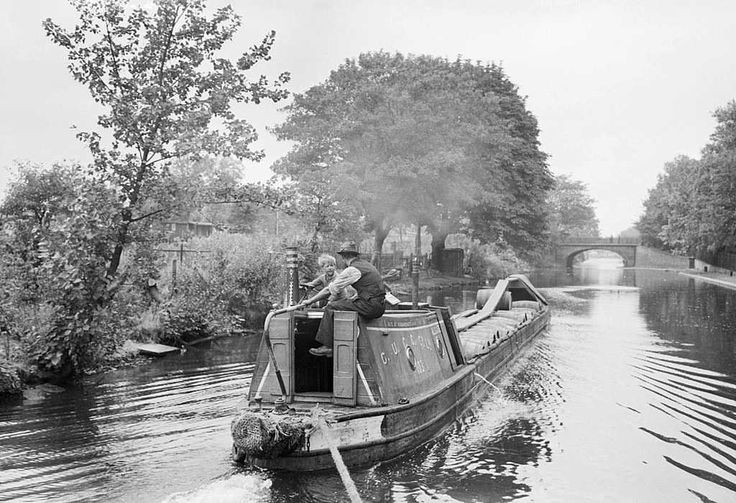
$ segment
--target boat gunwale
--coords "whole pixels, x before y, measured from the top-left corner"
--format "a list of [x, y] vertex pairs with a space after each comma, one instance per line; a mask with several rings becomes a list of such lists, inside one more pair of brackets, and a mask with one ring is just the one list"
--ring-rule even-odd
[[[463, 395], [456, 400], [454, 405], [434, 416], [430, 421], [422, 423], [411, 429], [392, 436], [363, 442], [340, 445], [340, 451], [345, 452], [371, 448], [375, 446], [389, 445], [405, 438], [419, 433], [430, 428], [451, 413], [461, 415], [471, 407], [470, 400], [482, 383], [483, 379], [478, 379]], [[332, 422], [336, 423], [366, 417], [399, 413], [417, 406], [461, 383], [465, 379], [470, 377], [484, 362], [486, 358], [480, 358], [470, 363], [447, 384], [419, 400], [404, 404], [373, 408], [369, 410], [348, 414], [334, 418]], [[284, 460], [287, 464], [296, 460], [309, 460], [321, 456], [330, 455], [328, 448], [295, 451], [275, 459]], [[547, 327], [547, 323], [543, 323], [525, 340], [524, 346], [532, 341]], [[521, 354], [517, 351], [510, 353], [493, 368], [496, 369], [506, 364]], [[270, 466], [274, 460], [263, 458], [250, 458], [251, 462], [261, 466]], [[446, 425], [428, 436], [421, 444], [433, 438], [442, 430], [449, 427], [452, 423], [448, 421]], [[535, 318], [529, 322], [540, 321], [549, 315], [549, 310], [545, 309], [541, 316]], [[519, 334], [518, 329], [508, 338], [501, 342], [511, 344], [512, 337]], [[306, 471], [315, 471], [312, 467]], [[400, 457], [401, 453], [391, 458]], [[462, 409], [457, 411], [459, 405]], [[291, 471], [296, 468], [291, 466]], [[490, 352], [481, 356], [487, 356]]]
[[[358, 411], [350, 412], [334, 417], [334, 422], [340, 422], [387, 413], [399, 412], [408, 409], [432, 399], [440, 393], [451, 387], [458, 381], [464, 378], [465, 374], [473, 372], [478, 365], [484, 360], [486, 356], [498, 350], [504, 345], [511, 342], [511, 338], [529, 325], [543, 318], [548, 315], [549, 311], [545, 309], [536, 317], [519, 324], [516, 329], [510, 336], [491, 348], [489, 351], [475, 356], [473, 360], [468, 362], [461, 368], [451, 376], [444, 380], [441, 385], [431, 389], [421, 395], [417, 399], [404, 404], [395, 404], [383, 406], [365, 408]], [[534, 333], [535, 337], [539, 331]]]

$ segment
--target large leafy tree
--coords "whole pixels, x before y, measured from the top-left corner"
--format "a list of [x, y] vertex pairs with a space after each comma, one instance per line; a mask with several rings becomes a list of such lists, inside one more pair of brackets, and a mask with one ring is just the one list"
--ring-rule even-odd
[[169, 185], [169, 163], [175, 158], [220, 155], [259, 160], [262, 154], [249, 148], [256, 137], [254, 127], [233, 112], [232, 103], [258, 103], [266, 98], [277, 102], [287, 95], [282, 86], [288, 81], [288, 74], [283, 74], [272, 84], [263, 75], [250, 79], [247, 72], [258, 63], [268, 59], [275, 35], [273, 31], [234, 62], [218, 56], [220, 49], [233, 38], [242, 21], [228, 5], [208, 16], [203, 0], [156, 0], [152, 7], [130, 8], [123, 2], [72, 0], [81, 21], [70, 31], [47, 19], [43, 25], [52, 41], [67, 51], [72, 75], [89, 89], [91, 96], [107, 111], [97, 119], [102, 131], [81, 132], [78, 137], [87, 143], [94, 157], [93, 172], [97, 179], [115, 188], [118, 197], [115, 206], [119, 215], [112, 250], [105, 275], [112, 278], [117, 274], [123, 250], [131, 240], [134, 226], [153, 216], [162, 216], [176, 206], [176, 196]]
[[664, 173], [658, 177], [657, 185], [651, 190], [644, 204], [645, 210], [637, 224], [646, 243], [682, 253], [695, 254], [706, 257], [717, 253], [724, 248], [736, 246], [736, 102], [733, 101], [715, 111], [716, 127], [709, 143], [704, 148], [700, 160], [679, 157], [665, 165]]
[[289, 115], [287, 121], [275, 129], [280, 138], [296, 141], [297, 145], [288, 156], [275, 166], [277, 173], [297, 183], [300, 191], [321, 192], [330, 206], [352, 205], [358, 208], [366, 229], [374, 233], [374, 251], [379, 252], [389, 231], [396, 223], [403, 221], [424, 225], [430, 223], [441, 206], [456, 205], [460, 199], [463, 164], [467, 162], [462, 150], [469, 144], [471, 122], [468, 118], [470, 103], [457, 98], [468, 90], [453, 86], [449, 64], [443, 59], [426, 57], [412, 58], [380, 52], [363, 54], [356, 60], [348, 60], [330, 75], [328, 80], [295, 97], [293, 104], [286, 108]]
[[[504, 193], [504, 178], [494, 170], [514, 169], [516, 142], [513, 121], [502, 112], [504, 98], [495, 92], [492, 82], [502, 74], [499, 68], [426, 56], [407, 57], [380, 52], [360, 55], [356, 60], [348, 60], [331, 74], [326, 81], [297, 96], [286, 110], [289, 114], [285, 123], [275, 129], [279, 137], [297, 142], [290, 154], [275, 166], [277, 173], [300, 184], [299, 190], [319, 184], [335, 203], [357, 206], [367, 229], [374, 233], [374, 251], [377, 255], [390, 229], [400, 222], [430, 227], [438, 251], [443, 248], [446, 235], [470, 206], [496, 203], [500, 198], [486, 195]], [[539, 167], [546, 173], [542, 155]]]
[[484, 67], [466, 65], [473, 73], [478, 88], [483, 94], [496, 96], [498, 101], [498, 117], [487, 121], [488, 128], [502, 128], [504, 135], [495, 134], [479, 145], [482, 161], [475, 182], [481, 186], [481, 198], [469, 204], [465, 216], [463, 230], [486, 243], [508, 243], [523, 256], [530, 256], [543, 247], [548, 236], [545, 199], [554, 185], [554, 178], [546, 165], [547, 155], [540, 149], [538, 124], [535, 117], [526, 107], [525, 98], [519, 95], [517, 86], [506, 76], [502, 68], [496, 65]]
[[595, 237], [599, 236], [599, 224], [595, 211], [595, 200], [589, 195], [587, 187], [583, 182], [574, 179], [568, 175], [559, 175], [556, 179], [555, 188], [549, 193], [547, 203], [550, 233], [553, 239], [568, 236], [586, 236]]
[[697, 249], [712, 254], [728, 247], [736, 247], [736, 101], [732, 101], [715, 111], [716, 127], [708, 145], [704, 148], [701, 163], [701, 171], [698, 182], [698, 217], [701, 223], [695, 245]]
[[644, 202], [644, 212], [635, 226], [642, 234], [642, 242], [646, 245], [682, 253], [694, 252], [695, 237], [699, 226], [697, 189], [698, 189], [701, 170], [701, 161], [684, 156], [680, 156], [665, 165], [664, 172], [658, 176], [657, 184], [649, 192], [648, 197]]

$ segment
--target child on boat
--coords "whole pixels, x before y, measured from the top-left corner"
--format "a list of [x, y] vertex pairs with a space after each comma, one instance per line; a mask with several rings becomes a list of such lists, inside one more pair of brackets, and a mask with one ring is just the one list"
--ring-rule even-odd
[[322, 346], [308, 350], [312, 355], [331, 357], [333, 352], [334, 311], [353, 311], [357, 312], [366, 319], [374, 319], [383, 315], [385, 308], [385, 290], [382, 277], [373, 265], [361, 259], [355, 242], [345, 242], [337, 253], [345, 260], [347, 266], [330, 284], [315, 295], [303, 301], [300, 305], [306, 306], [340, 293], [350, 287], [357, 293], [347, 298], [331, 299], [326, 306], [315, 339]]
[[[310, 282], [301, 283], [300, 286], [304, 287], [310, 290], [320, 291], [324, 289], [337, 277], [336, 266], [336, 259], [332, 256], [328, 254], [323, 254], [318, 257], [318, 263], [323, 273]], [[349, 286], [331, 295], [328, 301], [336, 300], [342, 298], [350, 298], [356, 294], [356, 290]], [[322, 308], [322, 305], [317, 306]]]

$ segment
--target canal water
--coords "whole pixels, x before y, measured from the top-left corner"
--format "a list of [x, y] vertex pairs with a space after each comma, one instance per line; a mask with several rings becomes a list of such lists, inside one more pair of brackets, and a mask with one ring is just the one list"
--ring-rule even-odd
[[[363, 501], [412, 502], [736, 502], [736, 292], [666, 271], [580, 268], [569, 274], [563, 271], [531, 275], [550, 300], [553, 311], [550, 328], [492, 389], [487, 398], [443, 436], [393, 460], [351, 472]], [[318, 502], [349, 501], [337, 472], [289, 474], [233, 466], [229, 459], [229, 422], [250, 383], [258, 338], [225, 339], [139, 367], [98, 375], [59, 393], [40, 394], [19, 406], [0, 406], [0, 501], [77, 502]], [[450, 304], [455, 312], [473, 306], [475, 292], [439, 292], [432, 301]]]

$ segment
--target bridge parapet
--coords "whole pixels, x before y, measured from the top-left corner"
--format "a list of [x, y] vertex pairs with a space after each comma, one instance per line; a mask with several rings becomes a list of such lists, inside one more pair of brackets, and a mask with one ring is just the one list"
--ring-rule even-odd
[[578, 242], [572, 243], [558, 243], [554, 245], [555, 260], [558, 264], [569, 268], [572, 267], [574, 258], [581, 253], [591, 250], [606, 250], [615, 253], [621, 257], [625, 267], [632, 267], [636, 266], [636, 258], [637, 244], [631, 244], [606, 241], [595, 241], [597, 242], [582, 243]]
[[556, 244], [573, 245], [598, 245], [613, 244], [636, 245], [641, 245], [641, 240], [638, 238], [623, 238], [619, 236], [601, 237], [579, 236], [567, 236], [559, 238], [556, 242]]

